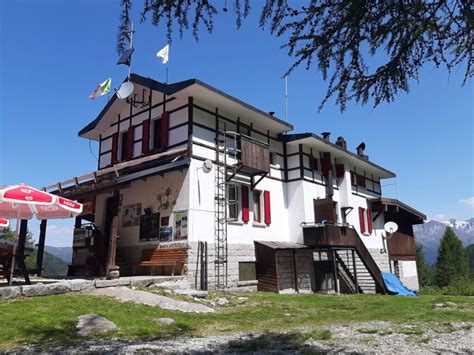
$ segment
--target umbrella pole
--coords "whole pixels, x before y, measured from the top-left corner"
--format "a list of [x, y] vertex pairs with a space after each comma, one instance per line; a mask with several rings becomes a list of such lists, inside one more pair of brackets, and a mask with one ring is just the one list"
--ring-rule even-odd
[[9, 285], [10, 286], [12, 285], [14, 272], [15, 260], [16, 251], [17, 247], [17, 243], [19, 234], [19, 230], [20, 220], [18, 215], [16, 226], [15, 235], [15, 240], [16, 238], [13, 248], [13, 252], [12, 257], [10, 270]]

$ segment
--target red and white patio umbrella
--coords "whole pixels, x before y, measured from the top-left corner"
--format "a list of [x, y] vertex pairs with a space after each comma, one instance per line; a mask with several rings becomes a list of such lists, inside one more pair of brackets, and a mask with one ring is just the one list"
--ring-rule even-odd
[[[39, 220], [54, 219], [61, 219], [74, 217], [80, 214], [83, 209], [83, 205], [77, 202], [54, 195], [31, 187], [24, 184], [21, 184], [0, 188], [0, 218], [14, 218], [17, 220], [16, 229], [16, 237], [18, 238], [19, 221], [32, 219], [35, 215]], [[10, 285], [13, 278], [14, 260], [13, 255], [10, 279]]]
[[0, 188], [0, 218], [32, 219], [35, 215], [39, 220], [48, 219], [61, 219], [74, 217], [81, 213], [83, 207], [80, 203], [39, 190], [23, 184]]
[[5, 218], [0, 218], [0, 230], [4, 228], [10, 227], [9, 226], [9, 220]]

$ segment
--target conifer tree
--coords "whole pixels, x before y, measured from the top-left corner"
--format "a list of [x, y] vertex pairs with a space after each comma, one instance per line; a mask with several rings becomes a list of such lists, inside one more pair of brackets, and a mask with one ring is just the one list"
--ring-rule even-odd
[[294, 60], [287, 73], [300, 66], [318, 71], [327, 83], [327, 93], [320, 105], [320, 110], [328, 99], [334, 97], [337, 104], [343, 112], [347, 102], [353, 100], [364, 104], [370, 101], [376, 106], [383, 102], [392, 102], [400, 92], [409, 92], [409, 83], [418, 81], [421, 69], [428, 64], [432, 67], [450, 70], [464, 70], [464, 85], [474, 76], [473, 34], [474, 8], [471, 0], [389, 1], [360, 1], [348, 0], [330, 1], [318, 0], [292, 1], [270, 0], [259, 1], [241, 0], [190, 0], [182, 1], [146, 0], [121, 0], [122, 7], [117, 48], [119, 53], [124, 52], [126, 38], [132, 15], [132, 3], [138, 3], [142, 22], [149, 22], [155, 26], [163, 26], [170, 44], [175, 31], [182, 36], [184, 31], [190, 29], [197, 40], [201, 29], [210, 33], [214, 30], [214, 20], [217, 15], [233, 16], [239, 28], [253, 7], [260, 13], [259, 27], [282, 39], [282, 46]]
[[432, 284], [432, 271], [430, 267], [431, 266], [427, 264], [425, 257], [424, 249], [422, 244], [417, 243], [416, 246], [416, 262], [420, 286], [428, 286]]
[[439, 246], [437, 259], [435, 269], [435, 282], [438, 287], [448, 286], [467, 278], [469, 274], [469, 264], [465, 250], [460, 240], [454, 233], [450, 227], [447, 227]]

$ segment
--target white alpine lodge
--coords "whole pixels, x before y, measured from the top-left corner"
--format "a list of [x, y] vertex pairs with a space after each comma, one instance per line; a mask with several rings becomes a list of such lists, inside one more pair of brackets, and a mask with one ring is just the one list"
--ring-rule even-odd
[[[382, 197], [381, 180], [395, 177], [394, 173], [370, 161], [364, 151], [365, 144], [360, 144], [355, 152], [349, 150], [343, 137], [332, 139], [327, 131], [321, 137], [313, 133], [292, 133], [292, 125], [196, 79], [166, 84], [131, 73], [130, 80], [134, 85], [134, 94], [124, 101], [115, 94], [96, 118], [79, 132], [78, 136], [100, 142], [97, 171], [50, 186], [45, 190], [84, 203], [84, 212], [75, 221], [72, 263], [69, 267], [69, 277], [107, 276], [113, 269], [114, 275], [184, 275], [198, 289], [262, 290], [276, 292], [326, 292], [365, 293], [386, 292], [381, 272], [392, 271], [410, 288], [418, 290], [413, 224], [423, 223], [425, 216], [401, 201]], [[383, 226], [388, 220], [398, 223], [398, 231], [388, 236]], [[46, 221], [42, 221], [41, 233], [44, 240]]]

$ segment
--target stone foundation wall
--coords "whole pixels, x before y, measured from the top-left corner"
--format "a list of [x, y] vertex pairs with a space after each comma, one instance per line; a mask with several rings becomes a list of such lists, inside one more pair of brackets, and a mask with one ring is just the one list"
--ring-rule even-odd
[[[245, 281], [239, 281], [239, 262], [256, 262], [254, 245], [246, 244], [228, 244], [227, 281], [229, 290], [248, 291], [257, 291], [257, 280]], [[200, 273], [201, 267], [200, 262], [197, 264], [198, 252], [198, 242], [190, 242], [188, 245], [188, 258], [186, 268], [188, 281], [195, 287], [196, 283], [199, 290], [200, 285]], [[208, 261], [207, 265], [208, 269], [208, 290], [215, 290], [215, 244], [208, 243], [207, 254]]]

